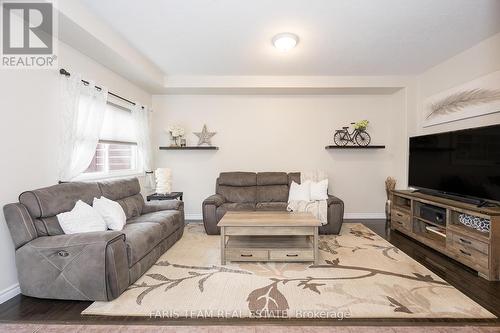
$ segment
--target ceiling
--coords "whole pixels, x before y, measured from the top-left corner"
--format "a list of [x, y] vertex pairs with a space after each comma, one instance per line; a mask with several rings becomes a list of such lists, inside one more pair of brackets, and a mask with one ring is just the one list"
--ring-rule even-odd
[[[150, 0], [146, 1], [128, 0], [83, 0], [84, 3], [168, 75], [408, 75], [417, 74], [455, 55], [500, 31], [500, 0], [494, 0]], [[292, 32], [300, 37], [299, 46], [287, 53], [278, 52], [271, 44], [271, 38], [279, 32]]]

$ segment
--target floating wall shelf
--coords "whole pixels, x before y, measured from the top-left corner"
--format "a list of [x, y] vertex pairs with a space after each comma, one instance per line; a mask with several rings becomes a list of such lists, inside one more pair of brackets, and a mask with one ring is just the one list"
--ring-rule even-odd
[[326, 149], [385, 149], [385, 145], [378, 145], [360, 146], [348, 146], [350, 145], [344, 146], [329, 145], [324, 148]]
[[169, 146], [160, 146], [159, 149], [162, 150], [218, 150], [219, 148], [220, 147], [212, 146], [187, 146], [183, 147]]

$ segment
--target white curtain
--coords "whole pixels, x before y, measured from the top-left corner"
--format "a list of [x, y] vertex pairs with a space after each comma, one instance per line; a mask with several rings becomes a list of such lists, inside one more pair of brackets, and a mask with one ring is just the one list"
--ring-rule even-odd
[[144, 107], [138, 104], [137, 104], [131, 109], [133, 121], [135, 127], [136, 137], [139, 155], [141, 159], [144, 171], [148, 172], [152, 171], [153, 167], [153, 161], [151, 140], [150, 119], [151, 111]]
[[59, 169], [59, 177], [61, 181], [69, 181], [76, 177], [87, 169], [95, 153], [104, 117], [108, 92], [107, 88], [103, 87], [99, 90], [95, 88], [95, 84], [91, 82], [87, 85], [81, 81], [81, 76], [73, 74], [69, 77], [62, 77], [61, 92], [62, 108], [62, 120]]

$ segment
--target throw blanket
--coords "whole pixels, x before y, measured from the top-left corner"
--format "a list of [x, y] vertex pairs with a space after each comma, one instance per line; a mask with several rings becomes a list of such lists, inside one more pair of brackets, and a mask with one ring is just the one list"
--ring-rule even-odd
[[[327, 224], [327, 200], [319, 200], [317, 201], [293, 201], [289, 202], [287, 207], [287, 211], [304, 212], [310, 212], [321, 222], [322, 226]], [[308, 181], [317, 182], [327, 178], [326, 172], [321, 171], [316, 171], [312, 172], [301, 172], [301, 183]]]

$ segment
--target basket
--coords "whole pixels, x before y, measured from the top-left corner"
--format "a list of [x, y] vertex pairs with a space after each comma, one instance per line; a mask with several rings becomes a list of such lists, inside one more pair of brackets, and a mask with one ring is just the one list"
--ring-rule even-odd
[[472, 228], [478, 231], [486, 233], [489, 233], [490, 229], [490, 225], [491, 223], [490, 219], [482, 218], [475, 216], [463, 213], [459, 215], [459, 222], [464, 225], [468, 227]]

